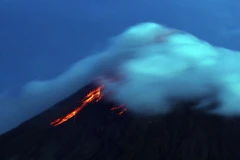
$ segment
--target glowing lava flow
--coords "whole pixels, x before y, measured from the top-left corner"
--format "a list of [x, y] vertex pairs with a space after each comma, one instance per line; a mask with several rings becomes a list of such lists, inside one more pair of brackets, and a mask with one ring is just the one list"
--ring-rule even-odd
[[101, 88], [102, 90], [103, 86], [101, 86], [92, 91], [87, 94], [82, 101], [82, 105], [78, 107], [71, 112], [65, 116], [57, 119], [50, 123], [50, 125], [55, 126], [57, 126], [65, 122], [73, 117], [79, 112], [88, 104], [95, 101], [95, 102], [99, 101], [102, 97], [101, 92]]

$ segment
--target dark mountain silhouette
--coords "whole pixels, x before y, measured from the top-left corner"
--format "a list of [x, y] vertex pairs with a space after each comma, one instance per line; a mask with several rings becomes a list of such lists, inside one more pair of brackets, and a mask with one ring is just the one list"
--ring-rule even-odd
[[88, 105], [74, 117], [61, 125], [55, 127], [50, 125], [52, 121], [67, 114], [79, 106], [81, 99], [90, 91], [97, 86], [90, 84], [68, 98], [58, 103], [46, 111], [35, 117], [23, 123], [16, 128], [0, 136], [0, 160], [240, 160], [240, 119], [228, 119], [215, 116], [206, 115], [202, 113], [191, 111], [188, 107], [164, 116], [159, 115], [144, 117], [130, 113], [128, 110], [119, 116], [117, 112], [110, 109], [117, 105], [103, 99], [97, 102]]

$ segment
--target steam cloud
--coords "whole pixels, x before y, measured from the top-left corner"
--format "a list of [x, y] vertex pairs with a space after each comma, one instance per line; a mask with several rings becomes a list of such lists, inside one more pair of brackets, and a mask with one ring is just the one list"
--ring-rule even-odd
[[[192, 100], [199, 100], [199, 109], [207, 107], [207, 104], [217, 101], [219, 102], [219, 107], [207, 112], [227, 116], [231, 116], [240, 114], [239, 100], [240, 92], [240, 65], [238, 64], [240, 60], [240, 56], [239, 52], [213, 46], [199, 39], [188, 33], [168, 28], [159, 24], [149, 22], [140, 24], [131, 27], [121, 34], [113, 38], [110, 45], [105, 51], [85, 58], [79, 61], [75, 64], [66, 72], [54, 79], [43, 81], [34, 81], [29, 83], [24, 86], [21, 94], [16, 98], [12, 98], [9, 93], [0, 96], [1, 113], [0, 120], [0, 134], [15, 127], [22, 122], [43, 111], [57, 102], [67, 97], [85, 85], [94, 80], [98, 79], [100, 84], [105, 83], [105, 93], [111, 92], [111, 99], [127, 106], [128, 110], [139, 113], [151, 114], [168, 113], [172, 108], [172, 103], [176, 102]], [[118, 77], [117, 81], [109, 81], [109, 77]]]

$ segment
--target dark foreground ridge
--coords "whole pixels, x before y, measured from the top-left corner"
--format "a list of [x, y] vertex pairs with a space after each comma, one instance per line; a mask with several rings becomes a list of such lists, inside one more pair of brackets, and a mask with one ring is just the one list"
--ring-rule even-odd
[[179, 112], [172, 113], [166, 116], [142, 117], [134, 115], [127, 111], [122, 115], [118, 117], [117, 112], [109, 110], [115, 105], [104, 100], [91, 104], [86, 107], [72, 119], [57, 127], [49, 126], [50, 122], [70, 112], [79, 105], [81, 99], [91, 90], [96, 87], [92, 85], [88, 85], [70, 97], [62, 101], [55, 105], [50, 109], [22, 124], [15, 129], [1, 136], [0, 137], [0, 160], [240, 160], [240, 121], [236, 119], [224, 119], [220, 117], [206, 115], [188, 110]]

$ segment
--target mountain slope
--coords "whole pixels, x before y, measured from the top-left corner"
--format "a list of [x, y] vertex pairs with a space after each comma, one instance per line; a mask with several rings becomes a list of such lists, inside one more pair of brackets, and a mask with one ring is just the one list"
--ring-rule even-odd
[[3, 160], [140, 160], [201, 160], [213, 159], [224, 160], [239, 160], [240, 156], [239, 150], [240, 146], [240, 124], [238, 119], [224, 119], [220, 117], [206, 115], [186, 109], [174, 112], [166, 116], [154, 115], [156, 116], [143, 117], [129, 112], [128, 110], [121, 115], [112, 109], [116, 104], [108, 102], [103, 99], [97, 102], [89, 104], [79, 112], [76, 116], [62, 124], [57, 126], [51, 126], [50, 123], [57, 118], [64, 116], [72, 111], [81, 104], [81, 101], [88, 92], [96, 88], [96, 86], [90, 84], [68, 98], [56, 104], [52, 108], [33, 118], [23, 123], [15, 129], [0, 136], [0, 159]]

